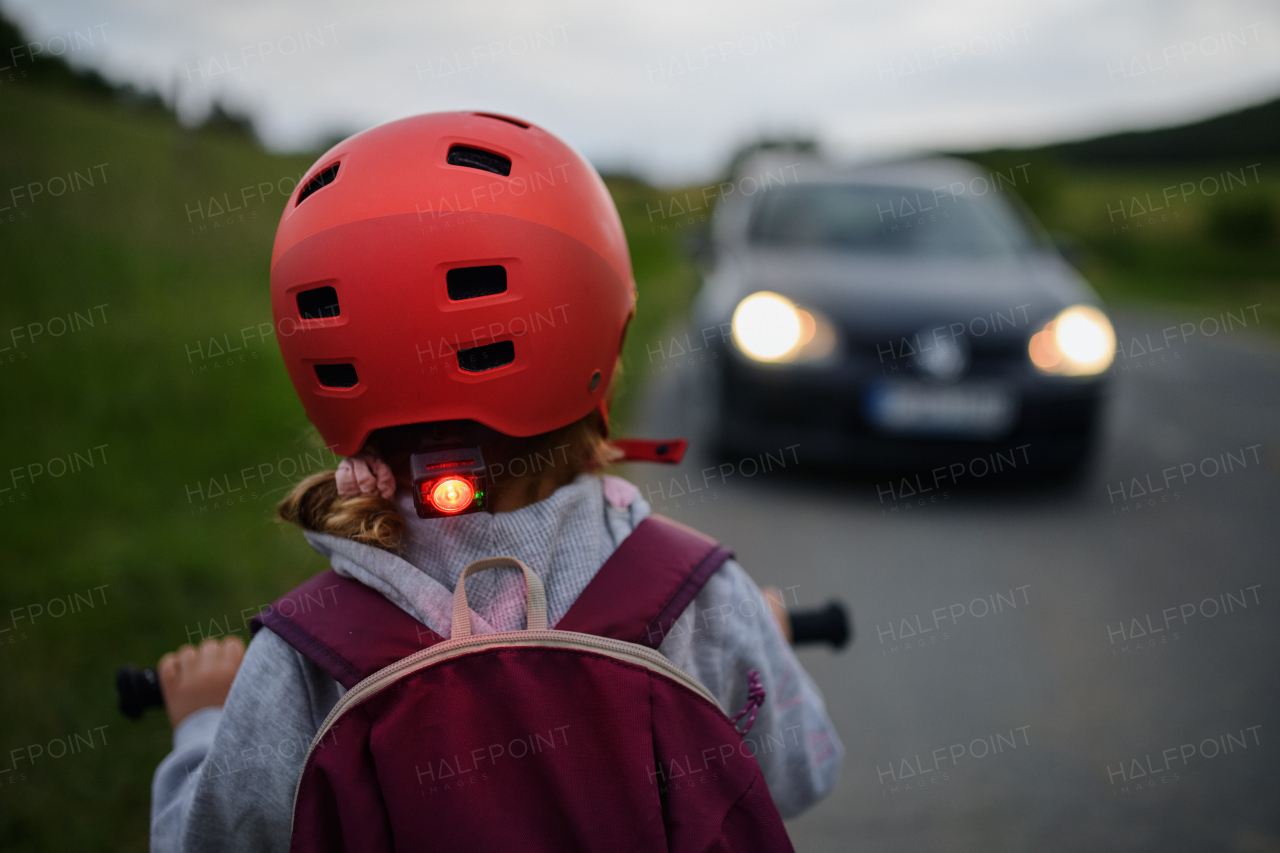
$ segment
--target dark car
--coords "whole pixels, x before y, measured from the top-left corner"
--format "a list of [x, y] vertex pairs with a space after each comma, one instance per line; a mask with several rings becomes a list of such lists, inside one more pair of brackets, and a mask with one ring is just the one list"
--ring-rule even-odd
[[764, 453], [799, 444], [806, 460], [884, 469], [940, 470], [984, 456], [993, 468], [1066, 473], [1078, 469], [1089, 455], [1115, 349], [1114, 333], [1096, 295], [1011, 194], [1013, 186], [1029, 177], [1025, 172], [989, 173], [963, 160], [938, 158], [842, 170], [820, 163], [754, 164], [753, 175], [737, 181], [716, 212], [702, 289], [694, 308], [694, 332], [710, 350], [714, 435], [723, 453]]

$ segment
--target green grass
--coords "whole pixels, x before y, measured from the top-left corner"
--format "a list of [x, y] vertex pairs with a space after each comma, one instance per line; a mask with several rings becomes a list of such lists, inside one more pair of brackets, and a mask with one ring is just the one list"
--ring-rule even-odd
[[[1203, 311], [1213, 314], [1257, 303], [1261, 324], [1274, 332], [1280, 329], [1280, 178], [1266, 162], [1248, 169], [1258, 158], [1241, 158], [1237, 161], [1138, 169], [1071, 168], [1042, 153], [1003, 152], [984, 159], [987, 165], [1029, 180], [1019, 183], [1017, 190], [1050, 232], [1069, 235], [1081, 249], [1080, 269], [1110, 305], [1128, 308], [1152, 307], [1190, 314]], [[1011, 166], [1029, 164], [1025, 171], [1010, 172]], [[1173, 187], [1167, 200], [1163, 191]]]
[[676, 319], [684, 315], [697, 289], [699, 280], [696, 268], [689, 260], [684, 241], [690, 230], [658, 215], [669, 196], [635, 179], [611, 178], [606, 181], [620, 212], [627, 234], [638, 291], [636, 317], [628, 331], [623, 353], [623, 368], [611, 414], [620, 434], [625, 434], [655, 351], [660, 348], [663, 335]]
[[[273, 502], [294, 478], [278, 473], [284, 459], [305, 460], [299, 473], [317, 469], [320, 444], [291, 388], [273, 340], [240, 331], [271, 321], [268, 285], [270, 248], [285, 195], [275, 191], [245, 202], [240, 189], [269, 182], [287, 191], [313, 158], [272, 156], [241, 135], [183, 131], [164, 112], [129, 112], [110, 101], [8, 85], [0, 99], [0, 208], [0, 258], [0, 374], [2, 396], [0, 479], [0, 603], [1, 769], [10, 768], [9, 751], [93, 730], [97, 746], [54, 759], [47, 754], [0, 777], [0, 850], [146, 849], [150, 776], [169, 746], [169, 727], [161, 713], [131, 724], [114, 709], [113, 672], [119, 662], [153, 663], [161, 653], [205, 632], [244, 627], [241, 612], [265, 603], [326, 566], [293, 529], [271, 521]], [[640, 352], [691, 298], [694, 279], [674, 237], [654, 234], [641, 222], [657, 191], [633, 181], [613, 181], [631, 240], [641, 300], [627, 353]], [[187, 492], [261, 464], [277, 469], [226, 500], [191, 498]], [[15, 623], [10, 616], [104, 585], [92, 609]], [[8, 189], [77, 171], [83, 176], [78, 191], [9, 200]], [[54, 477], [27, 466], [41, 466], [95, 447], [95, 465]], [[225, 196], [243, 209], [209, 221], [209, 198]], [[618, 401], [622, 431], [639, 384], [623, 384]], [[211, 336], [242, 349], [222, 359], [206, 357]], [[13, 345], [9, 329], [40, 323], [49, 330]], [[79, 330], [59, 332], [68, 313]]]

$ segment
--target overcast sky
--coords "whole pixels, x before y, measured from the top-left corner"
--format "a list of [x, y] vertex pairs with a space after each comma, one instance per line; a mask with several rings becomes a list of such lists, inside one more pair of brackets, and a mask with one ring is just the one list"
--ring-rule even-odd
[[628, 168], [667, 184], [712, 177], [737, 145], [764, 132], [814, 135], [834, 153], [848, 156], [1044, 142], [1199, 118], [1280, 95], [1280, 4], [1272, 0], [1130, 0], [922, 0], [918, 2], [715, 2], [653, 0], [629, 3], [362, 0], [356, 3], [266, 1], [201, 3], [153, 0], [0, 0], [0, 5], [46, 50], [177, 99], [180, 114], [196, 119], [215, 97], [251, 115], [265, 143], [277, 150], [308, 148], [322, 138], [420, 112], [476, 108], [523, 117], [561, 135], [603, 169]]

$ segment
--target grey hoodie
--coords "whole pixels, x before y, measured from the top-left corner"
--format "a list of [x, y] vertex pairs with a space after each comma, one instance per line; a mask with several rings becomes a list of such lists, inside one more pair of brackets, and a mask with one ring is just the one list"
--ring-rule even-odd
[[[309, 745], [345, 688], [266, 628], [252, 639], [224, 707], [203, 709], [183, 720], [174, 732], [174, 750], [159, 764], [153, 782], [151, 849], [155, 851], [287, 851], [290, 839], [293, 796]], [[450, 636], [453, 590], [463, 568], [473, 560], [500, 555], [517, 557], [543, 580], [547, 592], [549, 624], [554, 626], [620, 543], [651, 510], [625, 480], [583, 475], [545, 500], [513, 512], [418, 520], [408, 495], [396, 496], [408, 524], [401, 556], [330, 535], [306, 533], [312, 547], [329, 558], [334, 569], [375, 589], [444, 638]], [[749, 734], [773, 798], [784, 818], [795, 816], [827, 795], [835, 784], [844, 752], [817, 689], [784, 640], [759, 589], [736, 562], [729, 560], [713, 576], [660, 644], [659, 652], [703, 683], [730, 716], [747, 704], [747, 671], [756, 670], [768, 695]], [[467, 580], [474, 633], [523, 629], [525, 585], [517, 572], [494, 570]]]

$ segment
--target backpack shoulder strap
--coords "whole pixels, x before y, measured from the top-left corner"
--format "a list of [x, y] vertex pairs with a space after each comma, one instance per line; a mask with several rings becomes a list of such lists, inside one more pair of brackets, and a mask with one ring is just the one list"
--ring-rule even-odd
[[[732, 552], [708, 536], [662, 516], [652, 515], [643, 520], [607, 560], [555, 628], [624, 640], [656, 649], [688, 605]], [[330, 570], [321, 573], [280, 598], [251, 621], [253, 633], [266, 626], [348, 689], [370, 674], [444, 639], [373, 589]]]
[[676, 621], [714, 573], [733, 553], [706, 535], [663, 516], [651, 515], [643, 520], [612, 554], [558, 623], [556, 629], [599, 635], [657, 648]]
[[369, 675], [409, 655], [442, 641], [441, 637], [374, 590], [353, 579], [343, 577], [331, 569], [314, 577], [279, 599], [251, 621], [252, 633], [266, 626], [348, 689]]

